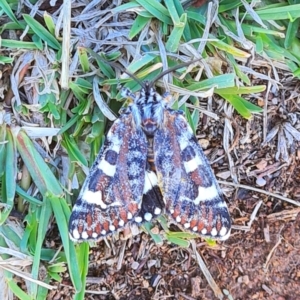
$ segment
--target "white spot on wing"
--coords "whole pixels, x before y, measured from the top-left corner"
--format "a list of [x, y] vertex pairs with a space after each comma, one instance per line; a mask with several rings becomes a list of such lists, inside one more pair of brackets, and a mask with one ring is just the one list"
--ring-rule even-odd
[[122, 227], [124, 226], [124, 221], [123, 220], [119, 220], [119, 226]]
[[81, 237], [84, 239], [88, 239], [89, 236], [88, 236], [87, 232], [83, 231], [85, 232], [82, 232]]
[[129, 220], [133, 218], [131, 217], [133, 217], [131, 212], [128, 212], [127, 215], [127, 219], [129, 219]]
[[[159, 215], [161, 213], [161, 209], [157, 207], [156, 207], [154, 211], [155, 216], [156, 215]], [[174, 211], [173, 210], [173, 212], [174, 212]]]
[[77, 229], [74, 229], [72, 232], [72, 238], [77, 240], [80, 239], [80, 235]]
[[109, 227], [110, 231], [115, 231], [115, 229], [116, 229], [114, 225], [110, 225]]
[[157, 185], [157, 178], [156, 174], [152, 171], [148, 171], [146, 172], [145, 173], [145, 180], [143, 194], [145, 194], [149, 191], [155, 186]]
[[213, 237], [217, 235], [217, 233], [218, 233], [216, 228], [214, 228], [211, 230], [211, 234]]
[[85, 191], [84, 189], [82, 196], [82, 200], [86, 201], [86, 202], [91, 204], [95, 204], [99, 205], [102, 209], [106, 209], [107, 207], [107, 206], [102, 200], [102, 192], [100, 191], [94, 192], [86, 189]]
[[205, 228], [201, 230], [201, 234], [206, 235], [207, 233], [207, 229]]
[[226, 227], [222, 227], [219, 233], [220, 236], [220, 240], [225, 240], [229, 238], [230, 234], [230, 230], [229, 229], [228, 231]]
[[192, 159], [186, 162], [184, 162], [185, 171], [188, 173], [195, 171], [198, 167], [198, 166], [202, 164], [202, 163], [198, 156], [197, 156]]
[[188, 145], [189, 147], [189, 142], [186, 138], [181, 138], [179, 141], [179, 145], [182, 152]]
[[152, 218], [153, 217], [151, 213], [147, 212], [146, 214], [145, 212], [144, 218], [146, 221], [150, 221]]
[[118, 154], [120, 150], [120, 144], [114, 144], [110, 149], [114, 151]]
[[185, 223], [184, 226], [184, 228], [188, 229], [189, 227], [190, 229], [190, 223]]
[[179, 216], [177, 216], [176, 219], [177, 222], [181, 222], [181, 217]]
[[213, 185], [209, 187], [203, 187], [199, 186], [198, 189], [198, 195], [196, 199], [195, 198], [194, 202], [197, 206], [200, 202], [208, 201], [213, 199], [219, 196], [219, 194], [218, 190], [215, 185]]
[[106, 235], [106, 230], [102, 230], [101, 233], [102, 235]]
[[99, 235], [95, 232], [93, 232], [92, 235], [93, 238], [97, 238], [98, 236]]
[[141, 223], [142, 222], [142, 218], [140, 217], [136, 217], [135, 220], [137, 223]]
[[192, 230], [195, 232], [196, 232], [198, 228], [197, 227], [196, 225], [195, 228], [194, 226]]
[[116, 169], [116, 165], [112, 165], [104, 159], [103, 158], [100, 162], [99, 166], [98, 164], [98, 169], [102, 170], [107, 176], [113, 177], [115, 175]]

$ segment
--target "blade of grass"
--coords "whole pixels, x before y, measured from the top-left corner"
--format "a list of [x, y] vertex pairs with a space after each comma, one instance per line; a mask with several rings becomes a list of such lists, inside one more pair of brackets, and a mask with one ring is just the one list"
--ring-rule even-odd
[[0, 225], [2, 225], [5, 221], [9, 215], [14, 205], [14, 200], [16, 188], [17, 164], [17, 158], [16, 145], [11, 132], [8, 128], [6, 135], [7, 140], [6, 147], [5, 168], [3, 184], [5, 183], [5, 197], [3, 200], [6, 206], [1, 212]]
[[42, 25], [37, 21], [29, 15], [25, 14], [23, 15], [24, 19], [31, 29], [45, 42], [51, 47], [56, 50], [60, 50], [62, 48], [61, 47], [60, 43], [56, 40], [54, 36], [45, 29], [43, 25]]
[[187, 16], [186, 14], [182, 14], [182, 15], [177, 23], [174, 24], [174, 27], [170, 35], [166, 44], [166, 47], [167, 51], [173, 52], [177, 52], [179, 46], [187, 21]]
[[212, 78], [207, 79], [200, 82], [193, 83], [186, 87], [189, 90], [194, 91], [198, 90], [209, 89], [213, 87], [214, 86], [219, 89], [224, 88], [232, 87], [236, 84], [234, 82], [235, 76], [234, 72], [230, 74], [225, 74], [216, 76]]
[[47, 197], [51, 203], [52, 209], [54, 213], [57, 223], [62, 241], [64, 248], [70, 276], [76, 291], [81, 291], [82, 287], [81, 277], [78, 264], [80, 261], [76, 259], [76, 254], [74, 244], [70, 241], [69, 237], [68, 228], [68, 222], [70, 215], [70, 210], [65, 201], [65, 200], [54, 195], [49, 193]]
[[85, 295], [86, 277], [88, 272], [89, 260], [89, 244], [87, 243], [82, 243], [78, 246], [77, 251], [77, 259], [79, 263], [79, 266], [82, 289], [81, 288], [80, 292], [75, 295], [74, 300], [83, 300], [85, 299]]
[[172, 25], [173, 24], [168, 11], [162, 4], [156, 1], [138, 0], [135, 1], [137, 2], [148, 11], [155, 17], [159, 20], [166, 24]]
[[[280, 20], [291, 19], [291, 18], [295, 19], [300, 17], [300, 4], [296, 4], [292, 5], [288, 4], [289, 5], [285, 5], [278, 7], [271, 8], [265, 7], [261, 9], [256, 10], [257, 13], [262, 20], [271, 20], [275, 21], [276, 20]], [[251, 17], [247, 15], [245, 19], [251, 19]]]
[[[39, 271], [41, 255], [41, 251], [44, 240], [49, 222], [52, 212], [51, 206], [50, 203], [46, 197], [44, 197], [43, 201], [44, 205], [41, 207], [39, 219], [37, 237], [35, 246], [34, 253], [32, 268], [32, 278], [37, 280], [39, 276]], [[38, 287], [37, 283], [33, 282], [31, 282], [30, 294], [33, 300], [37, 298]]]
[[39, 48], [34, 44], [36, 43], [31, 42], [17, 41], [13, 40], [1, 39], [1, 47], [6, 47], [12, 49], [30, 49], [34, 50]]
[[56, 178], [44, 160], [37, 151], [31, 141], [28, 137], [25, 132], [16, 127], [12, 132], [16, 141], [17, 148], [23, 160], [26, 165], [33, 180], [37, 186], [40, 192], [44, 195], [49, 191], [57, 195], [62, 195], [63, 193], [62, 189]]
[[130, 40], [131, 40], [143, 30], [143, 29], [147, 24], [147, 23], [151, 21], [151, 18], [145, 17], [138, 15], [134, 21], [130, 29], [129, 35], [128, 35]]
[[8, 3], [6, 0], [2, 0], [1, 2], [0, 0], [0, 6], [8, 17], [17, 24], [19, 25], [19, 22], [15, 16]]

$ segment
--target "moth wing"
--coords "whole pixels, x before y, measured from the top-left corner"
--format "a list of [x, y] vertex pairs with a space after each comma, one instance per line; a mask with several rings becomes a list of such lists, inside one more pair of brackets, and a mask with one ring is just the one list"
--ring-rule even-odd
[[145, 173], [145, 182], [142, 201], [141, 208], [138, 215], [135, 219], [137, 223], [149, 222], [160, 215], [164, 209], [163, 197], [157, 181], [157, 176], [155, 172], [151, 170], [149, 166], [148, 166]]
[[134, 125], [132, 113], [122, 115], [114, 123], [108, 133], [106, 141], [96, 160], [93, 165], [76, 202], [73, 208], [69, 223], [70, 238], [76, 241], [85, 240], [97, 240], [122, 229], [135, 218], [140, 210], [144, 186], [147, 154], [147, 140], [145, 135], [141, 130], [137, 130]]
[[158, 183], [163, 193], [166, 206], [166, 211], [172, 218], [182, 229], [191, 231], [202, 236], [223, 240], [227, 239], [230, 235], [231, 221], [227, 206], [217, 182], [209, 164], [198, 142], [185, 118], [177, 111], [168, 109], [164, 113], [164, 124], [156, 133], [154, 139], [155, 164], [158, 177]]

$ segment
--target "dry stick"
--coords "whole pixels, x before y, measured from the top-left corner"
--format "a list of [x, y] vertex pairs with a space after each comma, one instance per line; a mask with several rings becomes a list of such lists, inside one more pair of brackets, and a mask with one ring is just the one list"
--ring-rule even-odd
[[127, 240], [123, 241], [123, 243], [121, 247], [118, 260], [117, 265], [117, 270], [120, 270], [122, 268], [122, 264], [124, 256], [126, 246], [127, 242]]
[[11, 266], [7, 266], [1, 265], [0, 268], [1, 268], [9, 272], [13, 273], [13, 274], [22, 278], [26, 281], [29, 281], [39, 285], [46, 288], [50, 290], [57, 289], [57, 287], [56, 286], [52, 286], [43, 282], [39, 280], [33, 279], [29, 273], [26, 273]]
[[297, 206], [300, 206], [300, 202], [298, 201], [293, 200], [283, 196], [281, 196], [277, 194], [260, 189], [245, 185], [241, 184], [237, 184], [235, 183], [218, 180], [218, 184], [219, 183], [226, 185], [230, 185], [233, 186], [250, 190], [264, 194], [290, 203]]
[[250, 217], [250, 221], [249, 221], [247, 226], [244, 226], [232, 225], [232, 228], [239, 230], [243, 230], [247, 231], [250, 230], [251, 227], [253, 222], [255, 219], [258, 211], [263, 202], [261, 199], [256, 205]]
[[[265, 273], [266, 272], [268, 271], [268, 267], [270, 262], [270, 260], [273, 254], [276, 249], [280, 244], [282, 240], [282, 237], [279, 232], [279, 238], [277, 242], [273, 248], [271, 250], [267, 257], [267, 259], [263, 267]], [[285, 225], [282, 225], [281, 230], [280, 228], [280, 233], [281, 231]]]
[[[268, 81], [267, 91], [265, 97], [264, 101], [263, 118], [263, 141], [267, 140], [266, 139], [267, 134], [268, 116], [268, 99], [272, 83], [270, 82], [272, 81]], [[270, 75], [269, 73], [268, 75]]]
[[62, 52], [62, 56], [61, 58], [62, 62], [61, 81], [61, 85], [62, 89], [68, 89], [69, 87], [69, 73], [70, 43], [70, 34], [71, 12], [71, 0], [64, 0], [63, 5], [63, 31]]
[[208, 269], [205, 264], [201, 256], [198, 252], [196, 248], [196, 244], [194, 240], [191, 240], [190, 242], [192, 246], [193, 251], [196, 256], [196, 260], [198, 263], [200, 268], [204, 275], [210, 286], [214, 292], [216, 297], [223, 300], [224, 296], [222, 292], [214, 280]]

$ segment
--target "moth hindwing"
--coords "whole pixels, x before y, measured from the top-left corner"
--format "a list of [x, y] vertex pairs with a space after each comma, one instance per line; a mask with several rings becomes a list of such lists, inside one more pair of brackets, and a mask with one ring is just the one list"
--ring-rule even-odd
[[98, 240], [117, 231], [121, 230], [133, 223], [139, 224], [151, 220], [164, 212], [182, 229], [206, 237], [223, 240], [227, 239], [230, 234], [231, 222], [228, 210], [220, 189], [209, 164], [191, 128], [181, 112], [168, 108], [168, 101], [155, 91], [153, 83], [143, 82], [141, 92], [134, 95], [127, 90], [123, 91], [124, 95], [132, 97], [133, 101], [113, 124], [107, 135], [106, 141], [94, 163], [78, 197], [72, 212], [69, 223], [70, 238], [76, 241]]

